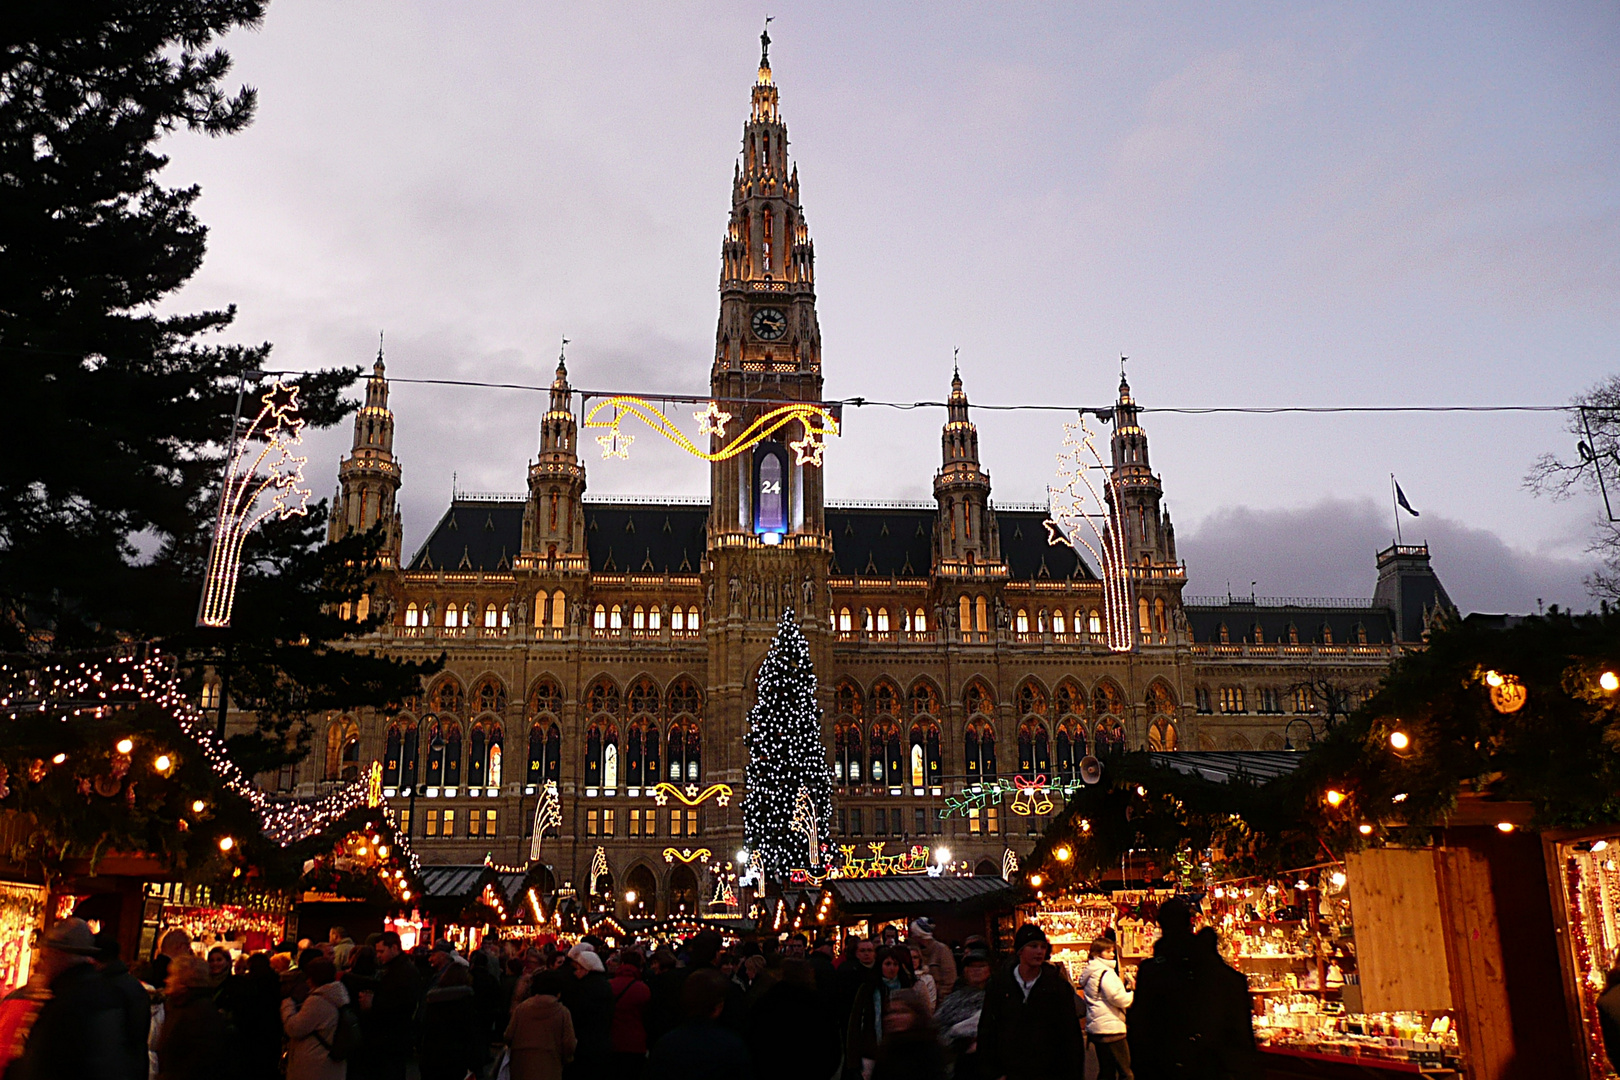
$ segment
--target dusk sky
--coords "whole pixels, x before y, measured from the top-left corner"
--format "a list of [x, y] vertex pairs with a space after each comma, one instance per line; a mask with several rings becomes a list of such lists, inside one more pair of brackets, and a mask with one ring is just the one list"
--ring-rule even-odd
[[[1150, 406], [1560, 404], [1620, 367], [1620, 8], [1613, 4], [1140, 4], [1115, 12], [1079, 6], [773, 4], [772, 58], [815, 249], [827, 397], [942, 400], [955, 347], [974, 402], [1107, 404], [1125, 352], [1137, 400]], [[172, 137], [167, 183], [200, 183], [210, 256], [176, 307], [239, 305], [231, 341], [273, 341], [275, 368], [369, 364], [384, 329], [390, 375], [547, 384], [564, 334], [576, 387], [704, 394], [714, 346], [720, 244], [765, 8], [742, 4], [323, 3], [273, 0], [263, 30], [227, 38], [238, 80], [260, 88], [259, 120], [235, 138]], [[1258, 416], [1149, 414], [1144, 419], [1195, 594], [1371, 595], [1374, 551], [1391, 540], [1390, 472], [1423, 516], [1401, 522], [1408, 542], [1430, 540], [1440, 575], [1463, 610], [1533, 611], [1538, 599], [1586, 608], [1587, 544], [1601, 501], [1535, 498], [1522, 479], [1537, 454], [1574, 452], [1561, 413]], [[395, 385], [407, 556], [460, 489], [521, 492], [544, 397], [519, 391]], [[929, 499], [943, 410], [851, 409], [826, 463], [829, 500]], [[1057, 413], [976, 413], [998, 502], [1043, 502], [1063, 433]], [[707, 468], [647, 433], [623, 463], [586, 454], [589, 494], [706, 495]], [[329, 495], [348, 424], [308, 439], [312, 486]]]

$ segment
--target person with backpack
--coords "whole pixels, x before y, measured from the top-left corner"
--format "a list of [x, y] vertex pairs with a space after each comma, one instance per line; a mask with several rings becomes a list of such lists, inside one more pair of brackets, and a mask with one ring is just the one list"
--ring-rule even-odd
[[347, 1080], [348, 1056], [358, 1047], [360, 1040], [359, 1024], [346, 989], [337, 978], [335, 964], [320, 956], [300, 966], [306, 981], [295, 982], [281, 1005], [282, 1027], [289, 1041], [286, 1080]]

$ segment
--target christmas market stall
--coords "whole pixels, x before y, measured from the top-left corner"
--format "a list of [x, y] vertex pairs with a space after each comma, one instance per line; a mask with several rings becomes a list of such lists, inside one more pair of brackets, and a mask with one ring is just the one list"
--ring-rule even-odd
[[188, 885], [177, 882], [150, 882], [145, 885], [140, 939], [137, 954], [142, 960], [152, 957], [167, 931], [178, 929], [187, 933], [195, 950], [203, 954], [217, 946], [225, 948], [233, 958], [241, 954], [271, 949], [283, 940], [297, 940], [297, 919], [291, 894], [228, 886]]
[[533, 920], [529, 896], [533, 884], [531, 871], [527, 868], [498, 866], [487, 862], [473, 865], [426, 865], [421, 868], [421, 893], [417, 907], [422, 920], [419, 932], [429, 941], [442, 938], [462, 949], [475, 949], [484, 936], [510, 925]]
[[958, 941], [975, 934], [996, 941], [999, 918], [1013, 909], [1015, 890], [999, 877], [974, 877], [906, 875], [868, 878], [834, 879], [824, 882], [826, 919], [817, 925], [853, 927], [857, 932], [876, 933], [884, 923], [905, 924], [918, 917], [928, 917], [935, 923], [935, 935], [946, 941]]
[[1548, 832], [1542, 836], [1559, 942], [1563, 989], [1571, 1022], [1571, 1039], [1578, 1049], [1586, 1080], [1613, 1080], [1617, 1072], [1610, 1066], [1600, 1026], [1597, 1000], [1608, 984], [1608, 973], [1620, 967], [1620, 827], [1610, 826]]

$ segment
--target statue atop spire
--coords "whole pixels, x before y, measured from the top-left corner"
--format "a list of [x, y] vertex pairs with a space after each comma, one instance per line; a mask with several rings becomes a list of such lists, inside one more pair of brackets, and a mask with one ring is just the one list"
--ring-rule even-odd
[[768, 24], [773, 21], [773, 17], [767, 15], [765, 18], [765, 25], [761, 35], [761, 41], [762, 53], [760, 65], [762, 70], [769, 70], [770, 66], [768, 52], [769, 46], [771, 42], [768, 32]]

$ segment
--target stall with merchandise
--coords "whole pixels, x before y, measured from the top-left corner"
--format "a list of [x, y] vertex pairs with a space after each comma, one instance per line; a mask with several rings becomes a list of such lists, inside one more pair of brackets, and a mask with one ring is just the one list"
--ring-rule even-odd
[[1609, 972], [1620, 967], [1620, 829], [1611, 826], [1574, 832], [1550, 833], [1543, 835], [1555, 916], [1563, 946], [1560, 957], [1564, 978], [1564, 991], [1574, 1029], [1571, 1033], [1589, 1080], [1613, 1080], [1617, 1075], [1607, 1056], [1598, 1017], [1598, 998], [1606, 988]]
[[47, 909], [48, 891], [44, 886], [14, 882], [0, 882], [0, 999], [25, 984], [32, 968], [36, 939], [43, 928]]
[[201, 955], [217, 945], [226, 948], [233, 958], [243, 953], [271, 949], [280, 941], [296, 939], [297, 921], [291, 894], [224, 889], [171, 882], [149, 882], [145, 886], [139, 957], [144, 960], [152, 956], [168, 930], [181, 929], [190, 937], [195, 950]]

